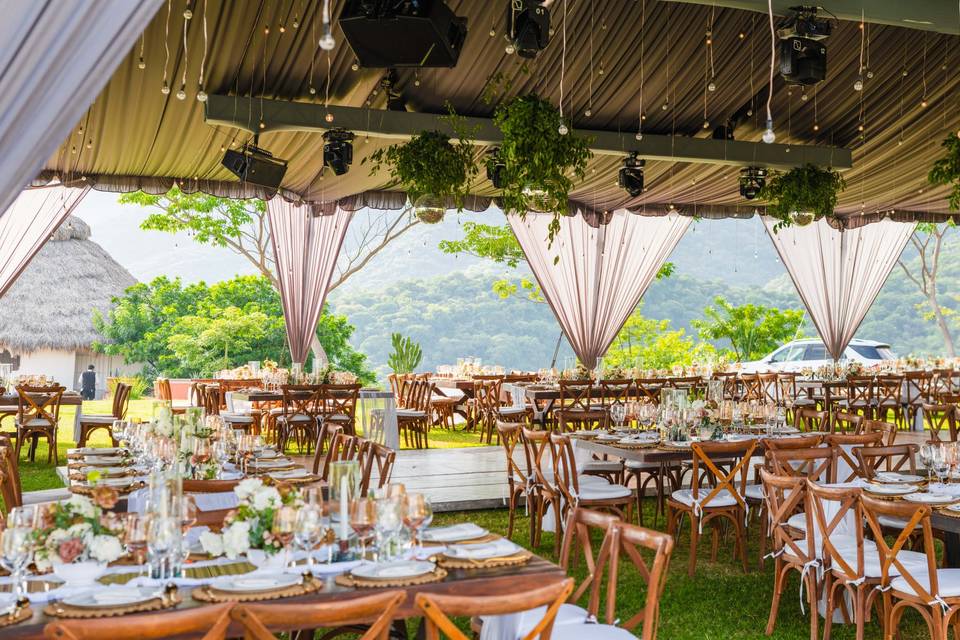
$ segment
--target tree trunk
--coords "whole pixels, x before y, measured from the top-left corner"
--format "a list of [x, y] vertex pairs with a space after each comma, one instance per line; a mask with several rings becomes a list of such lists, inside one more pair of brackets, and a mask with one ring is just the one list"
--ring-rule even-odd
[[931, 293], [927, 298], [932, 309], [938, 326], [943, 337], [945, 346], [947, 353], [947, 357], [951, 358], [955, 358], [955, 350], [953, 338], [946, 320], [938, 301], [936, 293]]
[[313, 367], [314, 372], [317, 372], [328, 365], [329, 361], [326, 353], [322, 345], [316, 335], [313, 335], [311, 342], [311, 350], [314, 356]]

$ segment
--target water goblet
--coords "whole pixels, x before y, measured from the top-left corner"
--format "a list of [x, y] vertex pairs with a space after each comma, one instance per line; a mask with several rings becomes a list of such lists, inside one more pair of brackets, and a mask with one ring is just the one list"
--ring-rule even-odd
[[349, 509], [349, 524], [356, 534], [361, 546], [360, 557], [365, 559], [366, 553], [366, 540], [374, 529], [376, 518], [376, 505], [374, 500], [370, 498], [357, 498], [351, 502]]
[[148, 531], [150, 520], [149, 516], [134, 513], [128, 514], [124, 522], [124, 542], [127, 550], [138, 566], [143, 566], [146, 559], [146, 554]]
[[394, 538], [401, 528], [403, 523], [403, 496], [392, 496], [375, 500], [376, 510], [376, 516], [375, 527], [379, 544], [378, 549], [378, 555], [382, 554], [388, 561], [393, 556], [392, 549]]
[[409, 528], [414, 538], [414, 542], [418, 550], [422, 550], [422, 541], [420, 533], [423, 529], [429, 526], [433, 518], [433, 511], [432, 506], [428, 498], [421, 493], [411, 493], [406, 496], [404, 507], [404, 525]]
[[271, 528], [271, 532], [274, 538], [278, 540], [283, 547], [287, 547], [293, 539], [295, 535], [297, 526], [297, 509], [289, 505], [285, 505], [280, 507], [275, 511]]
[[323, 511], [321, 505], [307, 503], [297, 511], [294, 527], [293, 541], [296, 546], [307, 554], [307, 565], [311, 572], [313, 567], [313, 549], [322, 541], [326, 528], [323, 521]]
[[0, 533], [0, 565], [11, 573], [13, 584], [13, 593], [15, 600], [19, 600], [24, 594], [23, 585], [23, 574], [33, 555], [32, 529], [26, 526], [19, 526], [23, 523], [9, 523]]
[[936, 445], [932, 443], [928, 442], [922, 445], [919, 451], [919, 455], [920, 461], [927, 471], [928, 477], [928, 484], [932, 479], [933, 461], [933, 457], [935, 454]]
[[622, 403], [615, 403], [610, 406], [610, 415], [616, 428], [621, 428], [626, 414], [626, 406]]

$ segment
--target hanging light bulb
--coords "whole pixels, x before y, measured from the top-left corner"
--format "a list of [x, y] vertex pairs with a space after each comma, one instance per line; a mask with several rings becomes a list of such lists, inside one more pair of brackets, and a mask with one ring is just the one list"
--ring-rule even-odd
[[863, 87], [863, 77], [859, 75], [857, 79], [854, 83], [853, 87], [855, 91], [862, 91]]
[[515, 47], [512, 43], [508, 43], [505, 47], [505, 53], [508, 55], [513, 55], [515, 52]]
[[144, 59], [141, 56], [138, 61], [138, 69], [142, 70], [146, 67]]
[[319, 44], [320, 48], [326, 51], [329, 51], [334, 49], [336, 45], [336, 41], [332, 35], [328, 27], [328, 29], [320, 39]]
[[584, 112], [584, 116], [587, 117], [591, 117], [592, 115], [592, 110], [588, 108]]
[[359, 63], [356, 61], [354, 61], [351, 66], [351, 70], [354, 71], [358, 71], [359, 69]]
[[709, 129], [710, 125], [709, 121], [705, 120], [703, 124], [703, 128], [705, 129]]
[[181, 87], [176, 94], [177, 99], [181, 100], [185, 100], [186, 96], [186, 91], [182, 88]]
[[716, 86], [715, 82], [711, 81], [708, 85], [707, 88], [709, 92], [713, 92], [716, 90]]
[[199, 102], [206, 102], [208, 98], [208, 96], [203, 90], [199, 90], [197, 93], [196, 97]]
[[763, 134], [762, 139], [764, 143], [771, 144], [775, 142], [776, 138], [775, 131], [774, 133], [772, 119], [768, 119], [766, 122], [766, 129]]
[[563, 123], [562, 122], [558, 128], [558, 133], [561, 135], [567, 135], [569, 131], [567, 126]]
[[170, 88], [168, 84], [164, 83], [162, 86], [161, 91], [162, 94], [166, 95], [170, 93]]
[[801, 100], [805, 102], [808, 101], [809, 97], [808, 94], [806, 94], [805, 92], [801, 94]]
[[635, 139], [639, 141], [642, 140], [643, 136], [641, 132], [638, 131], [635, 135]]
[[325, 120], [327, 123], [331, 123], [334, 121], [334, 117], [332, 113], [328, 112], [325, 116]]
[[185, 20], [190, 20], [193, 16], [193, 15], [192, 11], [188, 8], [183, 11], [183, 16]]
[[872, 79], [874, 77], [874, 73], [872, 70], [868, 70], [866, 74], [866, 76], [868, 79]]
[[661, 109], [664, 111], [668, 110], [669, 106], [667, 101], [666, 101], [662, 104]]
[[312, 86], [309, 87], [309, 92], [311, 95], [315, 95], [316, 93], [316, 88]]
[[495, 37], [496, 36], [496, 32], [495, 29], [491, 29], [489, 32], [489, 36], [491, 37]]

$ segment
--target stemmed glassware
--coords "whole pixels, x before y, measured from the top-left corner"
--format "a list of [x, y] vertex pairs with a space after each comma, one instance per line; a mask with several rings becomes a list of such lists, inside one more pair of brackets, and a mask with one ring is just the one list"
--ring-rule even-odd
[[307, 565], [312, 574], [313, 562], [313, 551], [324, 538], [329, 523], [324, 521], [324, 516], [322, 504], [309, 502], [297, 511], [294, 529], [293, 540], [296, 546], [307, 554]]
[[138, 566], [143, 566], [145, 562], [149, 524], [150, 520], [149, 516], [133, 513], [127, 515], [124, 525], [124, 540], [127, 550], [131, 555]]
[[950, 465], [946, 449], [943, 445], [935, 447], [931, 461], [932, 463], [933, 470], [939, 481], [942, 484], [949, 473]]
[[393, 556], [392, 550], [394, 539], [403, 526], [403, 496], [398, 495], [379, 498], [375, 501], [376, 507], [376, 514], [375, 527], [379, 544], [378, 549], [385, 559], [390, 560]]
[[625, 404], [617, 402], [610, 406], [610, 415], [616, 429], [621, 429], [627, 412]]
[[928, 476], [928, 483], [932, 480], [933, 460], [937, 446], [931, 442], [927, 442], [922, 445], [919, 451], [919, 456], [921, 464], [926, 468]]
[[294, 538], [296, 533], [298, 516], [297, 509], [289, 505], [285, 505], [276, 510], [274, 514], [271, 530], [272, 535], [278, 540], [283, 547], [287, 547]]
[[376, 519], [376, 506], [375, 501], [371, 498], [364, 497], [353, 500], [350, 505], [349, 512], [349, 524], [356, 534], [361, 545], [360, 558], [366, 557], [366, 540], [373, 531]]
[[414, 543], [418, 550], [422, 550], [422, 540], [420, 535], [420, 531], [429, 526], [433, 518], [433, 514], [432, 505], [425, 495], [421, 493], [410, 493], [405, 496], [404, 505], [404, 524], [411, 532], [414, 539]]
[[173, 562], [174, 558], [180, 551], [180, 543], [182, 536], [181, 521], [179, 517], [167, 516], [152, 518], [149, 524], [147, 538], [147, 549], [152, 571], [152, 577], [163, 579], [173, 577], [174, 573]]
[[0, 565], [11, 573], [13, 582], [13, 593], [15, 600], [19, 600], [24, 595], [23, 582], [23, 573], [33, 556], [33, 543], [32, 534], [39, 512], [35, 507], [14, 507], [7, 518], [6, 526], [0, 533]]

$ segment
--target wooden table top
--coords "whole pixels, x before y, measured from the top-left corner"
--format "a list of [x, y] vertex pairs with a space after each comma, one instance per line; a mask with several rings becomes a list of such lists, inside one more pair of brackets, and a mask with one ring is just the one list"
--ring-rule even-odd
[[[83, 400], [81, 395], [77, 392], [67, 391], [61, 396], [61, 405], [77, 406], [82, 405]], [[0, 406], [18, 406], [19, 397], [16, 393], [7, 393], [0, 396]]]
[[[449, 569], [447, 577], [443, 581], [403, 588], [408, 595], [398, 610], [397, 618], [419, 617], [419, 613], [414, 604], [416, 594], [423, 592], [463, 596], [508, 595], [562, 580], [566, 576], [559, 566], [535, 555], [527, 564], [517, 567], [484, 568], [465, 570]], [[349, 599], [383, 590], [366, 588], [358, 589], [337, 585], [332, 576], [324, 581], [324, 586], [320, 591], [307, 595], [273, 601], [279, 604], [301, 603], [305, 605]], [[5, 639], [43, 639], [43, 627], [54, 619], [43, 614], [44, 603], [33, 604], [34, 614], [30, 620], [0, 630], [0, 635]], [[184, 601], [169, 612], [208, 605], [190, 598], [190, 586], [179, 589]], [[116, 617], [118, 626], [133, 616]], [[228, 633], [228, 637], [241, 636], [239, 628]], [[391, 591], [396, 588], [384, 588]]]

